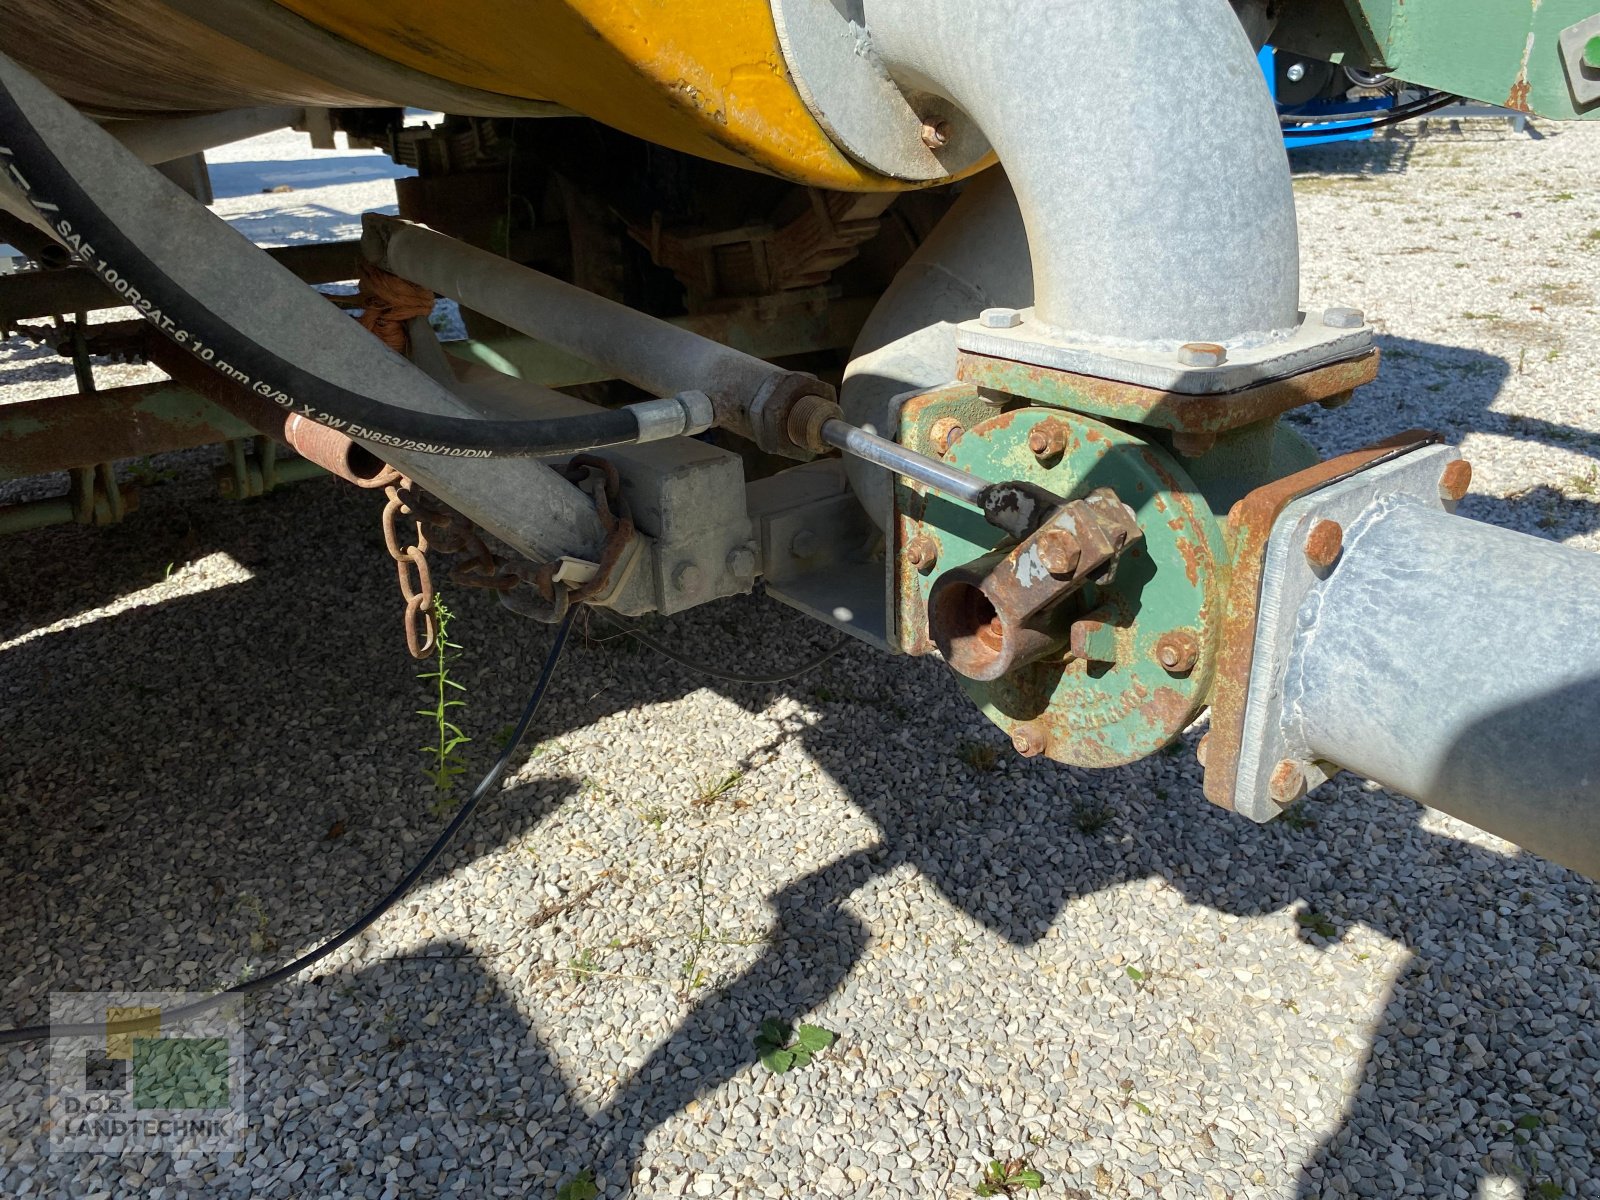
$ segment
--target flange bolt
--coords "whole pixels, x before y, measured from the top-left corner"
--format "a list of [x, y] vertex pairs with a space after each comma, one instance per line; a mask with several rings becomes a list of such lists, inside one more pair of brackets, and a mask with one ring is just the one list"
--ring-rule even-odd
[[1048, 743], [1047, 732], [1041, 723], [1035, 721], [1019, 725], [1013, 730], [1012, 737], [1013, 746], [1020, 755], [1030, 758], [1038, 756], [1044, 752]]
[[907, 545], [905, 552], [907, 562], [919, 572], [925, 574], [932, 570], [937, 562], [939, 554], [937, 543], [930, 537], [924, 534], [913, 537]]
[[1324, 519], [1314, 525], [1306, 539], [1304, 550], [1307, 561], [1317, 571], [1322, 572], [1331, 569], [1342, 551], [1343, 530], [1339, 523]]

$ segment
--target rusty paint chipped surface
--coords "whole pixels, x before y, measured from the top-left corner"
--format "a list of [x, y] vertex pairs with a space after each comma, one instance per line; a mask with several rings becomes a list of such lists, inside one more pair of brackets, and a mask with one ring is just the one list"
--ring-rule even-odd
[[1232, 559], [1211, 701], [1211, 726], [1206, 745], [1204, 791], [1208, 799], [1223, 808], [1233, 808], [1254, 650], [1262, 571], [1272, 527], [1286, 506], [1300, 497], [1336, 481], [1420, 447], [1443, 441], [1436, 433], [1414, 429], [1391, 437], [1368, 448], [1342, 455], [1257, 489], [1235, 504], [1229, 515], [1227, 536]]
[[1381, 354], [1375, 349], [1359, 356], [1247, 389], [1215, 395], [1187, 395], [966, 352], [958, 356], [958, 377], [974, 385], [1028, 398], [1046, 406], [1084, 413], [1098, 418], [1133, 423], [1196, 436], [1213, 435], [1260, 422], [1307, 404], [1347, 400], [1350, 392], [1376, 378]]
[[[1102, 624], [1094, 646], [1109, 662], [1072, 656], [1067, 645], [992, 682], [961, 681], [989, 718], [1009, 734], [1044, 728], [1049, 757], [1076, 765], [1102, 767], [1135, 761], [1164, 745], [1195, 717], [1209, 698], [1224, 590], [1223, 533], [1179, 464], [1129, 433], [1084, 417], [1038, 408], [983, 412], [975, 389], [956, 386], [912, 399], [902, 412], [901, 442], [924, 450], [936, 419], [957, 417], [966, 430], [950, 449], [949, 462], [988, 479], [1024, 479], [1072, 499], [1106, 486], [1135, 511], [1146, 540], [1120, 558], [1114, 582], [1103, 588], [1091, 585], [1062, 604], [1066, 622], [1092, 614]], [[902, 644], [911, 654], [932, 651], [926, 620], [926, 599], [943, 572], [996, 550], [1002, 536], [973, 509], [903, 486], [897, 488], [896, 545], [902, 548], [921, 535], [940, 543], [940, 570], [924, 577], [899, 554], [896, 561], [897, 610]], [[1194, 661], [1187, 675], [1172, 675], [1159, 661], [1157, 645], [1163, 635], [1189, 631], [1195, 639]], [[1047, 419], [1064, 428], [1061, 458], [1045, 466], [1030, 446], [1031, 433]]]

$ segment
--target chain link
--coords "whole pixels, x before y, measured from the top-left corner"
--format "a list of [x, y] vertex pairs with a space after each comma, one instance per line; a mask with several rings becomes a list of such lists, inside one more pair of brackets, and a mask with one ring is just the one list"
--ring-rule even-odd
[[[403, 623], [407, 647], [413, 658], [425, 658], [434, 650], [436, 635], [433, 586], [427, 556], [429, 544], [417, 502], [418, 493], [409, 477], [402, 476], [385, 488], [387, 500], [382, 517], [382, 530], [387, 550], [396, 565], [399, 589], [405, 603]], [[403, 522], [415, 536], [410, 544], [402, 545], [401, 528]]]

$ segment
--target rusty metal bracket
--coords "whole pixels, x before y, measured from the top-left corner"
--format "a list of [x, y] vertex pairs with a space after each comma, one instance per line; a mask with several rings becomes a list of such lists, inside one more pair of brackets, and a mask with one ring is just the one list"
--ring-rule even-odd
[[1204, 791], [1209, 801], [1232, 810], [1241, 756], [1250, 677], [1254, 659], [1263, 566], [1269, 539], [1277, 518], [1290, 503], [1322, 487], [1424, 446], [1444, 440], [1437, 434], [1421, 429], [1395, 435], [1367, 448], [1342, 455], [1252, 491], [1230, 510], [1227, 532], [1232, 564], [1211, 697], [1210, 730], [1200, 744], [1200, 760], [1205, 770]]
[[1334, 408], [1349, 398], [1350, 391], [1375, 379], [1381, 358], [1378, 349], [1262, 384], [1225, 393], [1185, 394], [964, 351], [958, 355], [958, 379], [983, 389], [1023, 397], [1043, 405], [1080, 412], [1101, 419], [1136, 424], [1189, 435], [1214, 435], [1278, 416], [1313, 402]]

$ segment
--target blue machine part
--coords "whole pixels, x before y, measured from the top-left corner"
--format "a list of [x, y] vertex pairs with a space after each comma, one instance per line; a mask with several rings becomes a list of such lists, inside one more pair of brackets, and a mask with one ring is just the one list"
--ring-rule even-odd
[[[1364, 127], [1367, 122], [1393, 108], [1397, 98], [1393, 94], [1352, 101], [1316, 101], [1290, 106], [1278, 104], [1280, 117], [1294, 120], [1299, 128], [1307, 128], [1306, 122], [1315, 122], [1319, 128], [1325, 128], [1327, 133], [1314, 136], [1297, 136], [1285, 139], [1287, 147], [1291, 150], [1332, 143], [1368, 140], [1373, 136], [1373, 130]], [[1275, 102], [1277, 97], [1276, 50], [1270, 44], [1262, 49], [1257, 57]]]

